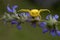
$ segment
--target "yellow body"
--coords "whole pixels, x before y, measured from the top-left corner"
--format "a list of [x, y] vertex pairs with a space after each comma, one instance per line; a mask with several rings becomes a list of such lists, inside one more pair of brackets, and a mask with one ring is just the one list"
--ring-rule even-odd
[[33, 17], [35, 17], [40, 16], [39, 10], [35, 9], [33, 9], [30, 11], [30, 15]]

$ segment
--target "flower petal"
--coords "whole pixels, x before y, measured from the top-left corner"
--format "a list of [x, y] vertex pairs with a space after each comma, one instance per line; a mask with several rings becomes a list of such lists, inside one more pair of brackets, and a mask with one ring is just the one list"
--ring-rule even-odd
[[56, 33], [54, 31], [50, 31], [50, 33], [52, 36], [56, 36]]
[[17, 29], [19, 30], [23, 29], [22, 28], [19, 22], [17, 25]]
[[58, 19], [59, 17], [57, 14], [53, 16], [53, 18]]
[[29, 16], [31, 15], [29, 13], [23, 13], [25, 12], [21, 13], [20, 12], [19, 16], [24, 16], [24, 14], [28, 17]]
[[17, 27], [18, 30], [21, 30], [22, 28], [19, 24]]
[[46, 19], [49, 20], [50, 14], [46, 16]]
[[16, 24], [19, 23], [15, 20], [12, 20], [11, 23], [12, 24]]
[[19, 6], [15, 5], [11, 8], [14, 9], [15, 9]]
[[14, 13], [15, 12], [17, 11], [15, 9], [19, 6], [16, 5], [12, 7]]
[[42, 22], [38, 24], [40, 25], [39, 26], [43, 28], [48, 24], [46, 22]]
[[30, 16], [30, 14], [28, 13], [25, 14], [28, 16]]
[[60, 31], [57, 31], [57, 35], [60, 36]]
[[43, 30], [43, 34], [44, 33], [48, 32], [48, 29], [44, 28], [41, 30]]
[[21, 26], [17, 26], [18, 30], [21, 30], [23, 28]]
[[23, 16], [24, 13], [20, 13], [19, 16]]
[[13, 12], [12, 8], [11, 10], [8, 4], [7, 6], [7, 11], [9, 12]]

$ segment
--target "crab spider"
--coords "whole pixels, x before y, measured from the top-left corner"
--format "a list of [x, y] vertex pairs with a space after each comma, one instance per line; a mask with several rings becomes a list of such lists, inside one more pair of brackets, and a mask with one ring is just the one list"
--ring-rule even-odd
[[17, 12], [21, 11], [28, 12], [29, 12], [32, 17], [42, 16], [40, 14], [42, 13], [40, 12], [47, 11], [50, 13], [50, 10], [46, 9], [39, 9], [41, 10], [35, 9], [30, 10], [28, 9], [22, 9]]
[[41, 20], [41, 14], [40, 16], [41, 12], [46, 11], [48, 11], [50, 14], [50, 10], [46, 9], [39, 9], [41, 10], [35, 9], [30, 10], [28, 9], [22, 9], [17, 12], [21, 11], [25, 12], [29, 12], [30, 16], [34, 18], [38, 18], [38, 16]]

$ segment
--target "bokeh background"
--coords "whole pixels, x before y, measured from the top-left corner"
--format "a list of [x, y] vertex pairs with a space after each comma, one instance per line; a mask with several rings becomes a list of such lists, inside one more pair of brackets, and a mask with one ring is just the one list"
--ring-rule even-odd
[[[22, 30], [18, 30], [16, 27], [16, 25], [12, 26], [9, 22], [7, 25], [3, 25], [3, 23], [4, 22], [0, 21], [0, 40], [60, 40], [60, 37], [59, 36], [53, 37], [48, 33], [44, 34], [43, 34], [41, 29], [38, 25], [36, 28], [34, 28], [30, 25], [28, 23], [22, 24]], [[50, 10], [51, 10], [52, 13], [50, 14], [58, 14], [60, 17], [60, 0], [52, 0], [54, 1], [50, 0], [0, 0], [0, 16], [1, 18], [5, 11], [6, 13], [7, 11], [6, 7], [9, 3], [11, 8], [13, 5], [18, 5], [17, 11], [18, 10], [24, 8], [33, 9], [34, 8], [39, 9], [46, 8]], [[57, 27], [60, 28], [60, 26]], [[47, 15], [46, 13], [45, 15]], [[43, 14], [42, 16], [44, 16]]]

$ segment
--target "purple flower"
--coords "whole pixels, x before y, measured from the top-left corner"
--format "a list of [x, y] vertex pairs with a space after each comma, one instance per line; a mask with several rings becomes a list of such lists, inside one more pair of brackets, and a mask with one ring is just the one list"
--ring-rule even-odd
[[19, 16], [23, 16], [24, 13], [20, 13]]
[[38, 24], [40, 25], [39, 26], [42, 28], [43, 28], [48, 24], [46, 22], [42, 22]]
[[8, 4], [7, 7], [7, 11], [9, 12], [13, 12], [13, 11], [9, 6]]
[[56, 31], [57, 35], [60, 36], [60, 31]]
[[29, 17], [30, 17], [30, 14], [28, 13], [25, 14]]
[[[58, 17], [60, 16], [56, 15], [53, 16], [49, 14], [46, 18], [48, 20], [46, 22], [42, 22], [39, 24], [41, 27], [43, 31], [43, 33], [45, 33], [49, 31], [52, 36], [56, 36], [56, 34], [60, 36], [60, 31], [56, 31], [56, 28], [55, 30], [54, 27], [57, 25], [53, 26], [54, 22], [55, 24], [57, 20], [56, 19], [60, 18]], [[51, 29], [48, 28], [46, 28], [50, 26], [51, 28]], [[51, 30], [52, 28], [53, 28], [53, 30]]]
[[11, 8], [15, 9], [19, 6], [15, 5]]
[[46, 16], [46, 19], [49, 20], [50, 14]]
[[[54, 17], [52, 18], [58, 19], [59, 17], [57, 14], [51, 17]], [[46, 16], [46, 19], [49, 20], [50, 19], [49, 16], [50, 18], [50, 14]]]
[[43, 33], [49, 32], [48, 31], [48, 29], [46, 27], [47, 23], [46, 22], [42, 22], [40, 23], [39, 24], [39, 25], [42, 29]]
[[15, 20], [12, 20], [11, 23], [12, 24], [16, 24], [19, 23]]
[[17, 28], [19, 30], [23, 29], [22, 28], [21, 25], [18, 25]]
[[[25, 13], [25, 14], [27, 17], [31, 15], [29, 13]], [[24, 11], [23, 13], [20, 13], [19, 16], [23, 16], [24, 15]]]
[[48, 29], [47, 28], [43, 28], [43, 33], [49, 32], [48, 31]]
[[57, 20], [59, 17], [57, 14], [52, 17], [55, 18]]
[[56, 33], [54, 31], [50, 31], [50, 33], [52, 36], [56, 36]]
[[12, 19], [11, 24], [16, 24], [17, 25], [17, 29], [20, 30], [22, 29], [20, 28], [22, 28], [20, 24], [22, 24], [16, 21], [17, 20], [13, 20]]
[[20, 30], [22, 29], [21, 24], [22, 23], [18, 23], [17, 25], [17, 29]]
[[10, 5], [7, 5], [7, 11], [10, 12], [15, 12], [15, 9], [19, 6], [15, 5], [13, 6], [12, 9], [8, 6]]
[[32, 21], [28, 19], [30, 19], [30, 14], [28, 13], [23, 13], [25, 12], [21, 13], [18, 15], [22, 17], [26, 16], [27, 19], [24, 21], [29, 22]]

